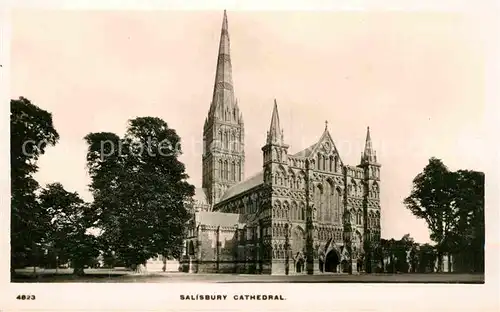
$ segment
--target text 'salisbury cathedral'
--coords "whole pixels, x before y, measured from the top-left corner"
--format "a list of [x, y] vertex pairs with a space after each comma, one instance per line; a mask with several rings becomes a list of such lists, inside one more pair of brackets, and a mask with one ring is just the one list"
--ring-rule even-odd
[[295, 154], [290, 154], [280, 123], [277, 104], [275, 100], [266, 141], [262, 148], [262, 171], [248, 178], [244, 176], [245, 155], [244, 150], [244, 121], [233, 91], [232, 70], [227, 17], [224, 11], [213, 97], [203, 129], [202, 188], [197, 188], [192, 207], [192, 215], [182, 263], [184, 270], [191, 272], [246, 273], [267, 274], [319, 274], [323, 272], [355, 272], [362, 270], [373, 272], [376, 261], [371, 260], [371, 247], [380, 241], [380, 165], [372, 148], [369, 128], [367, 132], [365, 149], [358, 166], [344, 165], [326, 126], [318, 142]]

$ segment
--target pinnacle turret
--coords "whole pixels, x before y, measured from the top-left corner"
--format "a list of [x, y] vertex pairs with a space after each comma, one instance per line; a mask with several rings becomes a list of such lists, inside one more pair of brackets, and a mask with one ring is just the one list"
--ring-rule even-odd
[[267, 135], [267, 144], [282, 145], [283, 143], [283, 132], [280, 126], [280, 123], [278, 111], [276, 99], [274, 101], [274, 105], [271, 120], [270, 128]]
[[367, 127], [367, 132], [364, 151], [362, 155], [362, 161], [366, 162], [375, 163], [377, 162], [376, 158], [376, 154], [374, 150], [373, 150], [371, 137], [370, 133], [370, 129], [371, 128]]

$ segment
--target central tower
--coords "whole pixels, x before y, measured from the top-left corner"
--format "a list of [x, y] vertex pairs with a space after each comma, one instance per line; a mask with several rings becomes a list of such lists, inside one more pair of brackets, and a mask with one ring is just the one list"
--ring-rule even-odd
[[232, 68], [230, 56], [230, 41], [226, 11], [224, 11], [219, 47], [212, 102], [203, 128], [202, 181], [202, 186], [206, 191], [207, 198], [211, 206], [217, 203], [223, 194], [228, 188], [244, 179], [244, 129], [243, 118], [235, 98], [232, 77]]

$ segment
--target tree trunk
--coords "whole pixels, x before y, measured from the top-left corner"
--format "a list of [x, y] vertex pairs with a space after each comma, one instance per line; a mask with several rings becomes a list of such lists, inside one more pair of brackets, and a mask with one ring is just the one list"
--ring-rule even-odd
[[79, 262], [80, 261], [72, 261], [73, 269], [73, 275], [76, 276], [81, 276], [85, 275], [84, 268], [84, 264]]
[[441, 273], [443, 270], [443, 254], [440, 250], [438, 253], [437, 260], [438, 263], [437, 264], [436, 272]]
[[447, 260], [448, 264], [448, 272], [452, 272], [452, 264], [451, 253], [448, 253], [448, 260], [447, 258], [448, 262]]
[[135, 265], [135, 267], [134, 272], [138, 274], [145, 274], [147, 273], [147, 269], [145, 264], [139, 264]]
[[81, 276], [85, 275], [84, 268], [83, 266], [78, 265], [76, 266], [75, 266], [73, 271], [73, 275], [77, 276]]

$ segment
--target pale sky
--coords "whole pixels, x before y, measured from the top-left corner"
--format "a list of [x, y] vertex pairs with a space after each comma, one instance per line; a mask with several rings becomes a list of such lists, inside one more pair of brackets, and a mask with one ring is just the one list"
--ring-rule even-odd
[[[273, 98], [277, 99], [285, 140], [292, 154], [315, 143], [322, 134], [326, 120], [343, 162], [352, 165], [358, 164], [368, 125], [381, 167], [382, 237], [399, 239], [408, 232], [419, 242], [429, 242], [427, 226], [423, 220], [417, 220], [401, 203], [410, 192], [412, 180], [433, 156], [442, 159], [450, 169], [471, 169], [484, 171], [485, 155], [483, 42], [477, 20], [463, 15], [445, 13], [235, 12], [228, 11], [235, 93], [245, 121], [246, 177], [262, 169], [262, 151], [271, 116]], [[60, 182], [70, 191], [76, 191], [87, 200], [92, 200], [87, 188], [90, 181], [85, 168], [86, 145], [82, 137], [91, 132], [108, 131], [123, 135], [128, 119], [141, 116], [153, 116], [163, 118], [182, 137], [184, 153], [180, 159], [186, 164], [191, 183], [198, 187], [201, 183], [201, 145], [203, 124], [211, 101], [222, 17], [222, 11], [204, 12], [152, 12], [16, 11], [12, 17], [11, 68], [11, 98], [24, 96], [40, 107], [52, 113], [55, 126], [61, 137], [57, 146], [49, 149], [39, 162], [40, 170], [36, 177], [41, 184]]]

